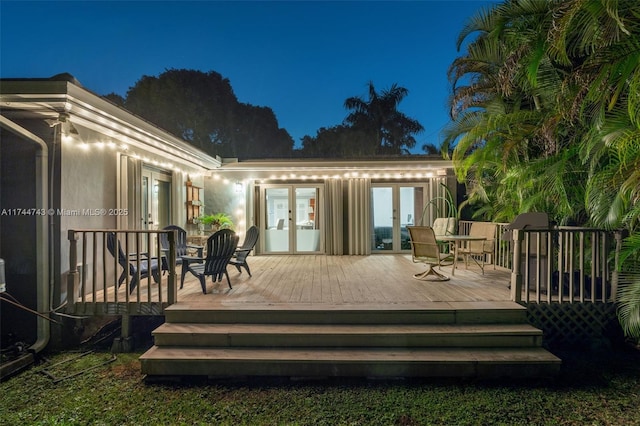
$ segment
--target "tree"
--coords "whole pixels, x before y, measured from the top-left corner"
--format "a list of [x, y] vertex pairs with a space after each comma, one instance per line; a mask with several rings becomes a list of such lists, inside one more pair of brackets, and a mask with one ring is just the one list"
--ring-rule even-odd
[[554, 220], [614, 228], [625, 227], [629, 232], [621, 258], [627, 279], [620, 290], [621, 321], [627, 332], [640, 337], [640, 273], [635, 266], [640, 258], [640, 118], [640, 4], [635, 0], [598, 0], [564, 1], [509, 0], [472, 16], [459, 36], [459, 47], [472, 34], [477, 37], [468, 43], [466, 53], [453, 63], [449, 71], [454, 91], [451, 100], [452, 121], [446, 131], [444, 151], [451, 151], [459, 180], [468, 182], [470, 202], [476, 202], [477, 211], [491, 219], [509, 220], [517, 213], [536, 210], [549, 212]]
[[[293, 140], [285, 130], [279, 128], [275, 115], [269, 108], [239, 103], [228, 80], [214, 70], [206, 73], [200, 71], [170, 69], [156, 77], [143, 76], [127, 93], [123, 106], [133, 112], [171, 133], [191, 143], [211, 155], [232, 156], [243, 158], [255, 158], [290, 155], [293, 148]], [[117, 96], [107, 95], [109, 99], [118, 103]]]
[[375, 146], [371, 145], [371, 139], [368, 134], [361, 130], [344, 124], [340, 124], [329, 128], [322, 128], [318, 130], [316, 136], [312, 137], [307, 135], [302, 138], [303, 152], [305, 157], [328, 158], [346, 158], [369, 157], [376, 154]]
[[399, 103], [408, 95], [408, 90], [395, 84], [378, 94], [372, 82], [368, 83], [368, 100], [361, 97], [351, 97], [345, 100], [344, 105], [346, 109], [351, 111], [345, 120], [345, 124], [351, 125], [354, 129], [367, 134], [370, 141], [370, 147], [366, 150], [376, 154], [396, 154], [406, 153], [415, 146], [416, 142], [414, 135], [423, 131], [423, 126], [417, 121], [408, 117], [398, 110]]
[[249, 153], [251, 158], [284, 158], [292, 155], [293, 140], [286, 130], [279, 127], [275, 114], [270, 108], [251, 105], [244, 103], [240, 103], [235, 106], [232, 119], [233, 131], [231, 143], [222, 150], [225, 156], [232, 157], [247, 158]]

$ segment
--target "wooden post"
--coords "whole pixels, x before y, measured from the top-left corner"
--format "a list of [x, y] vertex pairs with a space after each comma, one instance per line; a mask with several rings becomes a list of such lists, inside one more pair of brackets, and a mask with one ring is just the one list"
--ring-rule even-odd
[[69, 256], [69, 271], [67, 277], [66, 306], [66, 313], [74, 313], [76, 301], [75, 298], [76, 291], [78, 284], [77, 253], [77, 246], [78, 236], [75, 230], [68, 230], [68, 239], [70, 243]]
[[168, 259], [167, 259], [169, 271], [168, 278], [168, 283], [167, 294], [168, 292], [167, 301], [169, 306], [177, 302], [177, 283], [175, 263], [176, 256], [176, 252], [177, 230], [172, 230], [168, 235], [169, 246]]
[[116, 353], [128, 353], [134, 351], [134, 342], [132, 334], [132, 319], [130, 314], [127, 312], [122, 314], [121, 321], [121, 337], [114, 339], [112, 343], [111, 352]]
[[522, 281], [523, 279], [521, 271], [522, 242], [524, 234], [521, 230], [516, 229], [512, 230], [513, 242], [513, 256], [511, 282], [511, 300], [515, 302], [522, 302]]

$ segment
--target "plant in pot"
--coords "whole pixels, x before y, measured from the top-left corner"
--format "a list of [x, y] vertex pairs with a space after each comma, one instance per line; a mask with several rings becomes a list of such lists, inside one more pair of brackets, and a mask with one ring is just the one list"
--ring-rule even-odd
[[233, 223], [229, 215], [222, 213], [213, 213], [215, 214], [204, 215], [199, 218], [200, 222], [208, 226], [211, 226], [212, 230], [216, 231], [220, 229], [224, 229], [226, 228], [233, 229]]

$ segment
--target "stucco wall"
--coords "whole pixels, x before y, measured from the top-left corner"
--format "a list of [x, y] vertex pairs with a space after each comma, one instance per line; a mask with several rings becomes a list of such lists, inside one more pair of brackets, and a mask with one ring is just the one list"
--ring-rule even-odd
[[[88, 134], [90, 148], [81, 149], [77, 140], [66, 141], [62, 142], [62, 155], [60, 167], [60, 205], [56, 210], [59, 221], [59, 230], [57, 234], [59, 239], [60, 291], [59, 299], [61, 303], [66, 297], [66, 277], [69, 270], [69, 251], [68, 230], [73, 229], [112, 229], [117, 227], [117, 215], [123, 212], [117, 209], [116, 198], [118, 181], [117, 176], [117, 153], [107, 148], [100, 148], [92, 142], [99, 140], [99, 135]], [[96, 268], [101, 271], [101, 257]]]

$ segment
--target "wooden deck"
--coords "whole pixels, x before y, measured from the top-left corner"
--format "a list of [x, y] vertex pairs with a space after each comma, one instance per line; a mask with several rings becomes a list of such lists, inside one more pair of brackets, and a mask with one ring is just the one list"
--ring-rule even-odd
[[[562, 361], [542, 347], [542, 331], [528, 324], [525, 307], [509, 300], [509, 271], [486, 268], [484, 276], [477, 266], [468, 270], [462, 265], [448, 282], [431, 282], [415, 280], [412, 275], [423, 271], [424, 265], [414, 264], [408, 255], [334, 256], [306, 256], [257, 256], [249, 259], [253, 277], [229, 267], [233, 289], [228, 288], [226, 281], [207, 284], [207, 294], [202, 294], [199, 282], [191, 277], [178, 297], [179, 301], [165, 310], [165, 322], [153, 332], [155, 345], [140, 357], [142, 371], [147, 378], [194, 376], [219, 377], [279, 376], [284, 377], [451, 377], [495, 378], [516, 377], [551, 377], [558, 374]], [[450, 275], [451, 267], [443, 268], [443, 272]]]
[[415, 280], [411, 275], [424, 271], [425, 265], [413, 263], [410, 255], [376, 255], [367, 256], [337, 256], [315, 255], [281, 256], [251, 256], [248, 261], [252, 272], [252, 278], [244, 271], [240, 274], [232, 265], [228, 269], [233, 289], [229, 289], [226, 280], [214, 283], [207, 279], [207, 294], [203, 294], [198, 280], [188, 273], [183, 289], [178, 294], [178, 301], [220, 301], [222, 295], [225, 303], [349, 304], [412, 303], [454, 301], [510, 301], [510, 271], [486, 266], [484, 276], [478, 267], [470, 264], [467, 270], [463, 263], [455, 270], [455, 275], [451, 277], [451, 266], [443, 267], [442, 271], [452, 279], [444, 282]]
[[[424, 281], [413, 278], [413, 274], [425, 271], [425, 265], [412, 262], [410, 255], [396, 254], [377, 254], [368, 256], [287, 255], [251, 256], [248, 260], [252, 273], [250, 278], [244, 269], [241, 274], [231, 264], [227, 267], [233, 289], [229, 289], [226, 279], [214, 284], [209, 276], [206, 282], [207, 294], [203, 294], [198, 279], [188, 272], [183, 288], [178, 290], [177, 302], [201, 303], [296, 304], [343, 305], [366, 304], [420, 304], [430, 302], [510, 301], [509, 283], [511, 271], [486, 265], [484, 275], [475, 264], [468, 267], [459, 263], [455, 275], [451, 275], [451, 266], [443, 266], [441, 272], [450, 277], [449, 281]], [[142, 279], [139, 287], [129, 297], [130, 303], [167, 301], [167, 276], [163, 274], [161, 286], [147, 278]], [[112, 286], [105, 296], [101, 290], [95, 293], [95, 300], [99, 302], [116, 300]], [[118, 288], [117, 301], [126, 302], [126, 284]], [[93, 296], [90, 292], [77, 302], [92, 302]], [[176, 273], [179, 287], [181, 269], [178, 265]], [[162, 297], [158, 295], [158, 288], [162, 288]]]

